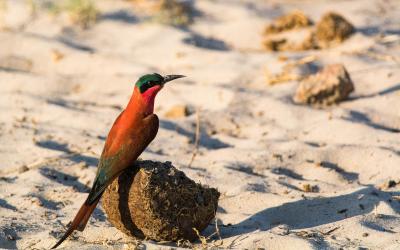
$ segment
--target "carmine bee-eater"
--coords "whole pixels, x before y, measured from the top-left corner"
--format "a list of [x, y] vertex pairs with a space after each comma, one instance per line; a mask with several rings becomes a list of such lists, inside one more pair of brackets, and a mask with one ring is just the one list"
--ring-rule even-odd
[[69, 228], [63, 236], [52, 248], [53, 249], [59, 246], [72, 233], [76, 230], [83, 231], [91, 215], [107, 186], [127, 168], [133, 165], [133, 164], [149, 144], [155, 137], [158, 131], [159, 123], [158, 117], [153, 113], [154, 109], [154, 103], [156, 95], [163, 87], [165, 83], [183, 77], [182, 75], [171, 75], [163, 76], [156, 73], [145, 75], [139, 78], [135, 85], [133, 93], [127, 106], [118, 117], [115, 121], [107, 137], [99, 162], [96, 176], [92, 187], [86, 200], [79, 210], [72, 222]]

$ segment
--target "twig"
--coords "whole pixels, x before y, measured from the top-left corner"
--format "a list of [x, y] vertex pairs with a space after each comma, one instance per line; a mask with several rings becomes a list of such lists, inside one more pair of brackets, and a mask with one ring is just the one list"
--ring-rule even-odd
[[324, 235], [328, 235], [340, 228], [338, 225], [337, 227], [335, 227], [325, 232], [320, 232]]
[[[239, 235], [225, 248], [230, 249], [232, 249], [235, 245], [237, 240], [238, 242], [240, 238], [240, 242], [241, 241], [249, 237], [249, 235]], [[244, 236], [243, 237], [243, 238], [240, 237]]]
[[215, 241], [214, 246], [218, 247], [223, 245], [224, 243], [221, 237], [218, 225], [218, 220], [219, 219], [215, 218], [215, 231], [219, 239], [220, 243], [217, 244]]
[[192, 156], [190, 161], [188, 165], [188, 168], [190, 168], [197, 155], [198, 151], [198, 148], [200, 136], [200, 119], [199, 108], [196, 108], [196, 128], [195, 135], [194, 148]]

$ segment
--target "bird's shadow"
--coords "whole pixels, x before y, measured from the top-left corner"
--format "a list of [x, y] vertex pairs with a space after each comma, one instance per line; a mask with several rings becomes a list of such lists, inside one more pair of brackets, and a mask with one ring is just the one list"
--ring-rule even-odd
[[283, 204], [279, 206], [268, 208], [256, 213], [239, 223], [231, 226], [225, 226], [220, 228], [220, 233], [223, 238], [227, 238], [253, 232], [257, 230], [265, 231], [279, 225], [286, 225], [293, 230], [310, 228], [344, 220], [356, 216], [370, 213], [380, 202], [384, 202], [390, 206], [395, 212], [400, 212], [400, 202], [394, 200], [392, 197], [400, 194], [400, 192], [387, 192], [381, 191], [372, 186], [367, 186], [357, 191], [348, 194], [331, 197], [309, 198]]

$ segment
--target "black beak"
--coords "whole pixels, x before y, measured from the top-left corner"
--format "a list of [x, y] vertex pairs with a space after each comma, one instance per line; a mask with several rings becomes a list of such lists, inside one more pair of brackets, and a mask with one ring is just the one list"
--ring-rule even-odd
[[164, 82], [164, 84], [170, 81], [180, 78], [187, 77], [183, 75], [165, 75], [167, 76], [163, 76], [164, 80], [163, 84]]

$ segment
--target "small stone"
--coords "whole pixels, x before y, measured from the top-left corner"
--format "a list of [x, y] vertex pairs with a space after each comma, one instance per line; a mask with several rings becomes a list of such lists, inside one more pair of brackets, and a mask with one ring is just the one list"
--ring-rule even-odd
[[21, 173], [19, 174], [29, 171], [29, 168], [25, 165], [22, 166], [18, 169], [18, 173]]
[[11, 235], [7, 234], [9, 235], [6, 235], [7, 240], [10, 241], [15, 241], [16, 240], [15, 236]]
[[393, 180], [389, 180], [389, 181], [382, 184], [379, 188], [381, 190], [389, 189], [396, 186], [399, 183]]
[[319, 187], [317, 185], [303, 184], [302, 189], [305, 192], [317, 192], [319, 191]]
[[398, 184], [393, 180], [389, 180], [388, 184], [387, 182], [387, 187], [390, 188], [394, 187]]
[[57, 218], [57, 214], [50, 212], [46, 211], [45, 214], [46, 217], [51, 220], [55, 220]]
[[64, 54], [59, 51], [60, 50], [54, 49], [51, 52], [51, 54], [53, 62], [58, 62], [64, 58]]
[[32, 197], [32, 201], [31, 199], [32, 204], [36, 204], [34, 205], [42, 207], [43, 205], [43, 204], [40, 199], [36, 197]]
[[354, 89], [353, 83], [345, 67], [341, 64], [335, 64], [327, 66], [317, 73], [309, 76], [300, 82], [293, 99], [297, 103], [310, 104], [318, 106], [325, 106], [334, 104], [346, 99], [349, 95]]
[[363, 237], [368, 237], [369, 235], [369, 234], [365, 232], [365, 233], [362, 234]]
[[189, 111], [188, 107], [185, 105], [177, 105], [173, 107], [170, 110], [165, 113], [165, 116], [168, 118], [180, 118], [188, 116], [190, 114]]
[[85, 162], [81, 162], [77, 164], [77, 168], [79, 168], [81, 170], [87, 169], [88, 168], [88, 164]]

